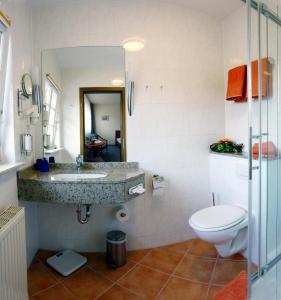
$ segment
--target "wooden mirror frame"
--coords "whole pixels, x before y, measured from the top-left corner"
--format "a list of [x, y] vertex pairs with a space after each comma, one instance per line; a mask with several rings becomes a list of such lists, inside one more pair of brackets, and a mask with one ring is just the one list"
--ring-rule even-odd
[[122, 114], [121, 118], [122, 122], [121, 131], [121, 161], [126, 161], [126, 113], [125, 92], [125, 88], [123, 87], [83, 87], [79, 89], [80, 99], [80, 155], [84, 155], [85, 136], [84, 135], [84, 123], [85, 125], [84, 118], [84, 95], [90, 93], [119, 93], [121, 97], [121, 110]]

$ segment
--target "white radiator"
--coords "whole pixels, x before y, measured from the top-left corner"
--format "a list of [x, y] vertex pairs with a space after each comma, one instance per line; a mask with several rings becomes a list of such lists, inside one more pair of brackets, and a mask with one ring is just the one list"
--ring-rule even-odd
[[27, 273], [26, 250], [25, 227], [24, 209], [20, 207], [12, 207], [0, 210], [0, 300], [28, 300], [27, 283]]

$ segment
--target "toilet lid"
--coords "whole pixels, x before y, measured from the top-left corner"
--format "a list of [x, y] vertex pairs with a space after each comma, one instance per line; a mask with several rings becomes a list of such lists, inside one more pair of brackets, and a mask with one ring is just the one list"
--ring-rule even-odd
[[216, 206], [210, 207], [200, 210], [191, 216], [190, 222], [195, 226], [204, 229], [212, 229], [224, 227], [237, 224], [243, 220], [247, 215], [246, 211], [242, 208], [237, 206], [231, 205], [220, 205]]

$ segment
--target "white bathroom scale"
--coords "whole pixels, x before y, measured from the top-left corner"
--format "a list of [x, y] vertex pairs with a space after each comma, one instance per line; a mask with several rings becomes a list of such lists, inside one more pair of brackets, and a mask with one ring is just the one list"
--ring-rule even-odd
[[47, 264], [58, 272], [64, 276], [68, 276], [87, 263], [87, 258], [71, 250], [63, 250], [48, 258], [47, 260]]

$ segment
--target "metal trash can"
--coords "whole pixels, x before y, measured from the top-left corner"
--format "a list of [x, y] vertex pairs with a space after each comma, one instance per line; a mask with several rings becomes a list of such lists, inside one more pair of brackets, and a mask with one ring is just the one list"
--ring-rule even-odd
[[106, 255], [108, 267], [113, 268], [121, 267], [122, 266], [126, 264], [126, 235], [124, 232], [120, 231], [111, 231], [106, 234], [107, 243], [107, 255]]

